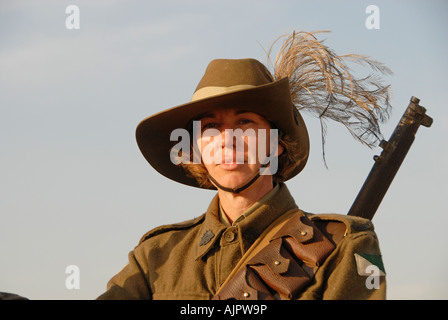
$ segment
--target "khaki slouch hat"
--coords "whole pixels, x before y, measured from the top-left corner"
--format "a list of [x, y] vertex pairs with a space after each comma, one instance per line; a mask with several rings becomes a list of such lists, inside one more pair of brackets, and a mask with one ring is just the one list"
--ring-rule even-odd
[[285, 180], [292, 178], [302, 170], [306, 163], [309, 152], [309, 139], [305, 124], [301, 116], [291, 101], [288, 77], [275, 81], [265, 65], [254, 59], [218, 59], [210, 62], [192, 97], [191, 102], [160, 112], [143, 120], [137, 127], [136, 136], [138, 145], [146, 160], [160, 173], [170, 179], [191, 186], [200, 187], [195, 179], [188, 177], [183, 169], [171, 162], [170, 155], [170, 150], [177, 143], [169, 140], [171, 133], [178, 128], [187, 128], [191, 121], [200, 114], [226, 108], [234, 108], [241, 109], [261, 115], [271, 122], [284, 133], [299, 144], [299, 161], [294, 169]]

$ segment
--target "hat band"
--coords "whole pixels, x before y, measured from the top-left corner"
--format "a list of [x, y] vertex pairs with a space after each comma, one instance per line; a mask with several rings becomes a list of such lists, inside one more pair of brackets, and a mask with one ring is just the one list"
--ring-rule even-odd
[[223, 94], [229, 93], [241, 90], [248, 89], [256, 87], [255, 85], [243, 84], [241, 85], [237, 85], [228, 87], [216, 86], [210, 86], [204, 87], [196, 91], [193, 96], [191, 100], [191, 102], [202, 99]]

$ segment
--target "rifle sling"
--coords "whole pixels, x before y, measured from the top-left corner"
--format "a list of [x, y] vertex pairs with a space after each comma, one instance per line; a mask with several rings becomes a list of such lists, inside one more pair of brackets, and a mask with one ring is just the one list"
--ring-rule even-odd
[[284, 214], [272, 223], [247, 251], [227, 278], [213, 298], [215, 300], [226, 300], [230, 299], [247, 300], [292, 299], [310, 283], [319, 267], [335, 248], [335, 244], [326, 237], [307, 217], [302, 210], [292, 209]]

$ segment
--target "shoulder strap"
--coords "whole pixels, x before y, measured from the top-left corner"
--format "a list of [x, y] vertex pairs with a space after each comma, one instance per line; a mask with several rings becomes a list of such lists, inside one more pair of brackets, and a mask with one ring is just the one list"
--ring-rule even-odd
[[159, 226], [145, 233], [141, 238], [139, 242], [139, 245], [143, 242], [150, 238], [169, 231], [186, 229], [194, 226], [202, 222], [205, 218], [205, 213], [200, 216], [183, 222], [172, 224]]
[[233, 299], [243, 300], [248, 299], [292, 299], [311, 281], [318, 268], [335, 248], [334, 243], [327, 238], [306, 216], [302, 210], [294, 209], [284, 214], [271, 224], [249, 249], [239, 262], [213, 298], [222, 300]]

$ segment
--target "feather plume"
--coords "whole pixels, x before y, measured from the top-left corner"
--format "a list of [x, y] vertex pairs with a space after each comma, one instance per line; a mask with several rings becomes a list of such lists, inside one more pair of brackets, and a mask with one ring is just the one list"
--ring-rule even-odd
[[[268, 53], [268, 59], [272, 65], [270, 57], [273, 49], [278, 41], [283, 40], [273, 66], [273, 74], [276, 81], [285, 77], [289, 77], [291, 95], [294, 106], [301, 112], [306, 112], [318, 117], [321, 125], [323, 159], [326, 166], [325, 153], [325, 139], [327, 132], [327, 120], [333, 120], [344, 125], [356, 140], [371, 148], [382, 138], [379, 124], [387, 120], [391, 109], [390, 100], [390, 86], [382, 84], [382, 75], [388, 75], [392, 74], [391, 70], [385, 65], [366, 56], [356, 54], [338, 55], [316, 38], [316, 34], [329, 32], [327, 31], [318, 31], [314, 32], [295, 32], [291, 35], [282, 36], [275, 41]], [[355, 78], [347, 63], [353, 63], [370, 69], [372, 73], [364, 78]]]

